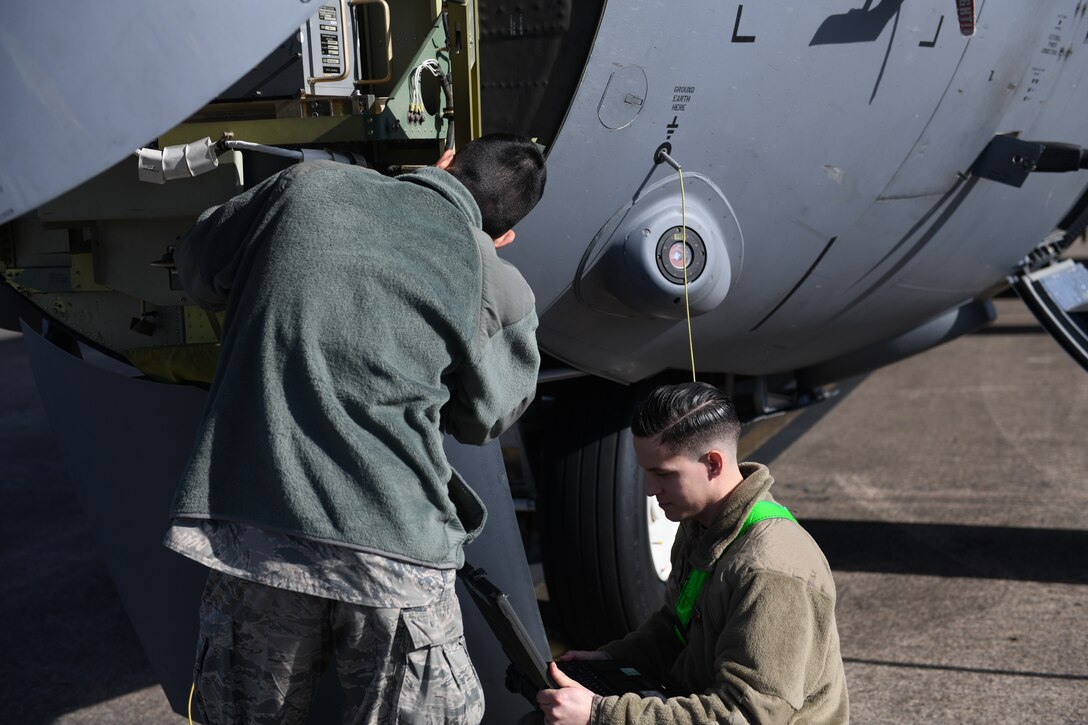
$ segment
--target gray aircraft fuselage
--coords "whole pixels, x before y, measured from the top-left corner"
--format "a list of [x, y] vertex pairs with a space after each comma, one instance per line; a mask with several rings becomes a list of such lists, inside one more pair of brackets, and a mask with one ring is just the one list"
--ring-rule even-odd
[[[541, 347], [572, 365], [629, 383], [689, 362], [682, 306], [666, 296], [650, 301], [616, 299], [636, 276], [595, 274], [594, 264], [622, 267], [622, 260], [603, 260], [607, 245], [650, 226], [644, 219], [610, 228], [658, 183], [671, 186], [669, 201], [644, 243], [654, 244], [662, 230], [681, 222], [676, 171], [653, 163], [653, 151], [666, 140], [688, 177], [688, 224], [730, 261], [717, 285], [728, 289], [720, 303], [694, 316], [695, 361], [699, 370], [759, 374], [799, 370], [903, 333], [988, 291], [1051, 231], [1085, 188], [1084, 174], [1032, 175], [1021, 189], [969, 176], [970, 167], [997, 134], [1088, 144], [1088, 98], [1080, 87], [1088, 60], [1085, 19], [1077, 3], [981, 2], [975, 36], [960, 35], [952, 2], [884, 2], [864, 9], [845, 3], [609, 3], [571, 108], [549, 154], [549, 189], [541, 205], [519, 228], [519, 241], [508, 254], [532, 283], [542, 316]], [[696, 218], [690, 207], [694, 195], [704, 200]], [[702, 278], [691, 285], [692, 293], [707, 294]]]

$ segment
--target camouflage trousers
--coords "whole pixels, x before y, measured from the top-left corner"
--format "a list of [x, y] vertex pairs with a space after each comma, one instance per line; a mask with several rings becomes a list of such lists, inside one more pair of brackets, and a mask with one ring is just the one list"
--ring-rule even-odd
[[416, 723], [479, 724], [484, 712], [483, 691], [464, 644], [459, 604], [451, 583], [446, 594], [427, 606], [407, 608], [368, 607], [262, 585], [212, 570], [203, 595], [195, 677], [195, 702], [206, 724], [262, 723], [281, 725], [305, 722], [315, 688], [333, 659], [343, 695], [343, 722], [355, 724]]

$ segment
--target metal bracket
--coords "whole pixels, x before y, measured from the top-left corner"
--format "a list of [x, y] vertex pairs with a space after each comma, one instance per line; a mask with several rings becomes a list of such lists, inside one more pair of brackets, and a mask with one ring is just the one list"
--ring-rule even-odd
[[1046, 147], [1043, 143], [1025, 141], [1009, 136], [995, 136], [982, 152], [970, 171], [976, 176], [1019, 188], [1023, 185], [1030, 173], [1034, 170]]
[[990, 142], [976, 161], [972, 169], [973, 175], [1018, 187], [1022, 186], [1029, 174], [1033, 172], [1063, 173], [1088, 168], [1088, 150], [1074, 144], [1055, 142], [1042, 142], [1022, 140], [1009, 136], [997, 136]]

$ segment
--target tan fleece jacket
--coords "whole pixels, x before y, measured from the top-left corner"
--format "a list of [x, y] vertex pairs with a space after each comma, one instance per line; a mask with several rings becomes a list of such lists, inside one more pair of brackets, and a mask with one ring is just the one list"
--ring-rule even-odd
[[[756, 500], [774, 500], [768, 492], [774, 480], [765, 466], [753, 463], [741, 463], [744, 481], [728, 497], [724, 510], [709, 529], [694, 521], [682, 522], [672, 553], [673, 570], [667, 583], [665, 605], [634, 632], [601, 648], [614, 658], [629, 661], [655, 672], [664, 671], [692, 695], [661, 700], [630, 694], [595, 699], [590, 723], [614, 724], [701, 723], [847, 723], [848, 699], [835, 618], [835, 585], [827, 562], [814, 540], [798, 525], [786, 519], [771, 519], [755, 524], [739, 540], [736, 536]], [[692, 567], [713, 569], [696, 604], [686, 647], [681, 645], [673, 631], [675, 601]]]

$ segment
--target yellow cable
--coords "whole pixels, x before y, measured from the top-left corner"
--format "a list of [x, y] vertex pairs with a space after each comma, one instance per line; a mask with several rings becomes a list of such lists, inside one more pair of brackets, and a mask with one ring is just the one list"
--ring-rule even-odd
[[189, 725], [193, 725], [192, 712], [192, 704], [195, 691], [195, 679], [194, 681], [189, 694], [188, 705], [188, 715]]
[[677, 164], [677, 169], [679, 177], [681, 194], [681, 210], [682, 214], [681, 237], [683, 256], [685, 312], [686, 317], [692, 375], [692, 381], [697, 383], [692, 330], [688, 290], [688, 246], [686, 242], [686, 203], [682, 171], [681, 167]]

